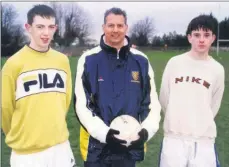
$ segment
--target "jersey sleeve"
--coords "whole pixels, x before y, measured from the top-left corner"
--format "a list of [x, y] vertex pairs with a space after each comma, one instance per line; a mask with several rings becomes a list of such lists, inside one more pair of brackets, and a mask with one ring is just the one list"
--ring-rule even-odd
[[154, 77], [154, 72], [151, 65], [150, 64], [148, 60], [148, 78], [147, 76], [148, 82], [147, 80], [148, 86], [146, 87], [148, 87], [146, 91], [146, 95], [143, 101], [142, 105], [147, 105], [149, 110], [149, 114], [141, 124], [143, 129], [144, 127], [148, 132], [148, 140], [150, 140], [158, 130], [161, 117], [160, 115], [161, 107], [158, 99], [158, 95], [156, 91], [156, 87]]
[[224, 91], [225, 87], [225, 72], [223, 68], [222, 69], [217, 78], [215, 87], [214, 87], [212, 99], [211, 106], [213, 113], [214, 117], [216, 116], [219, 110], [223, 96]]
[[66, 66], [67, 70], [67, 75], [66, 90], [66, 111], [69, 109], [71, 101], [72, 95], [72, 78], [70, 66], [69, 60], [67, 58], [67, 68]]
[[162, 78], [160, 90], [159, 100], [163, 111], [165, 114], [166, 110], [168, 103], [170, 91], [169, 82], [170, 75], [170, 71], [171, 61], [169, 61], [166, 66], [163, 73]]
[[106, 136], [110, 128], [94, 113], [94, 105], [95, 107], [90, 89], [90, 84], [88, 80], [88, 74], [86, 68], [85, 56], [81, 56], [81, 57], [78, 62], [76, 78], [75, 83], [75, 107], [76, 113], [82, 126], [84, 127], [91, 136], [103, 143], [106, 143]]
[[15, 105], [15, 96], [16, 84], [16, 80], [14, 77], [13, 72], [13, 68], [14, 68], [13, 64], [8, 61], [7, 61], [4, 66], [2, 70], [2, 89], [1, 87], [2, 93], [2, 109], [1, 107], [2, 113], [2, 126], [3, 132], [4, 132], [6, 136], [10, 130], [12, 117], [14, 111]]

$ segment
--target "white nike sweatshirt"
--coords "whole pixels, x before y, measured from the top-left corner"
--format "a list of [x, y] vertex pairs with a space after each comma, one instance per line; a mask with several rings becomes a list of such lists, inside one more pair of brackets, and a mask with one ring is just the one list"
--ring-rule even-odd
[[225, 72], [223, 66], [211, 57], [207, 60], [196, 60], [191, 57], [189, 52], [174, 57], [169, 60], [165, 68], [162, 80], [159, 99], [162, 107], [163, 112], [165, 113], [164, 126], [164, 136], [173, 136], [181, 138], [185, 138], [197, 141], [202, 139], [215, 141], [216, 133], [216, 125], [214, 119], [219, 110], [224, 90]]

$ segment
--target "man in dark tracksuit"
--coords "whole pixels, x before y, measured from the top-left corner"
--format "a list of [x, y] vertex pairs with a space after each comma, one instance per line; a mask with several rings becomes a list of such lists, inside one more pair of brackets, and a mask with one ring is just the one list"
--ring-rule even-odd
[[[80, 146], [81, 154], [83, 158], [85, 167], [135, 167], [135, 162], [144, 160], [144, 143], [152, 137], [157, 131], [159, 127], [161, 107], [159, 103], [155, 87], [153, 70], [146, 56], [139, 51], [130, 47], [130, 43], [129, 39], [126, 35], [127, 28], [126, 19], [126, 13], [122, 10], [118, 8], [112, 8], [105, 12], [103, 29], [104, 33], [101, 38], [100, 45], [84, 53], [80, 58], [78, 62], [75, 86], [75, 107], [77, 115], [81, 124], [80, 135]], [[131, 115], [141, 123], [142, 129], [139, 133], [139, 139], [132, 142], [130, 146], [126, 147], [122, 145], [127, 142], [114, 137], [120, 132], [109, 127], [113, 119], [123, 114]]]

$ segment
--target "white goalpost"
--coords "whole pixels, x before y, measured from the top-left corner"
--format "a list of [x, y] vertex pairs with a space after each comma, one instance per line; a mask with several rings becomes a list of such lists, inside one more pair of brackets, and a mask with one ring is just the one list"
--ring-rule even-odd
[[[229, 39], [219, 39], [218, 37], [217, 42], [217, 58], [219, 54], [219, 43], [222, 42], [229, 42]], [[229, 52], [229, 47], [228, 50]], [[219, 34], [218, 33], [218, 35], [219, 35]]]
[[[229, 39], [219, 39], [220, 31], [219, 23], [220, 23], [218, 20], [218, 25], [217, 38], [217, 51], [216, 49], [217, 53], [217, 58], [219, 54], [219, 48], [220, 50], [219, 43], [222, 42], [229, 42]], [[220, 5], [219, 3], [219, 7], [218, 11], [219, 9], [218, 13], [219, 11], [218, 16], [221, 16], [220, 15]], [[229, 47], [228, 50], [229, 52]], [[219, 18], [220, 18], [221, 17], [219, 17]]]

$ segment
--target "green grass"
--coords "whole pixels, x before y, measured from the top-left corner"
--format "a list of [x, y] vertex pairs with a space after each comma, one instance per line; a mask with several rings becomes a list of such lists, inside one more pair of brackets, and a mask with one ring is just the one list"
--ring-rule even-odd
[[[223, 99], [220, 111], [216, 118], [217, 129], [218, 131], [218, 136], [216, 142], [217, 146], [217, 150], [219, 154], [219, 159], [222, 167], [229, 167], [229, 124], [229, 113], [228, 115], [229, 109], [229, 54], [225, 52], [216, 57], [214, 53], [213, 55], [225, 68], [226, 80], [225, 85], [225, 90]], [[161, 52], [149, 51], [145, 52], [148, 56], [154, 70], [155, 74], [155, 79], [157, 90], [159, 91], [162, 74], [165, 66], [168, 60], [173, 56], [182, 53], [177, 51]], [[160, 128], [157, 134], [148, 142], [147, 153], [144, 161], [137, 164], [137, 167], [157, 167], [160, 149], [160, 144], [162, 140], [162, 123], [163, 119], [162, 119]], [[70, 110], [67, 116], [68, 127], [70, 132], [70, 141], [76, 160], [78, 166], [82, 167], [83, 165], [79, 150], [79, 124], [77, 119], [73, 108], [73, 104], [71, 104]], [[2, 163], [1, 161], [3, 167], [9, 167], [9, 163], [10, 149], [6, 145], [4, 141], [5, 137], [2, 133]], [[72, 72], [73, 82], [74, 83], [76, 69], [77, 59], [76, 57], [71, 57], [70, 60]], [[2, 61], [3, 65], [5, 61], [5, 57]]]

